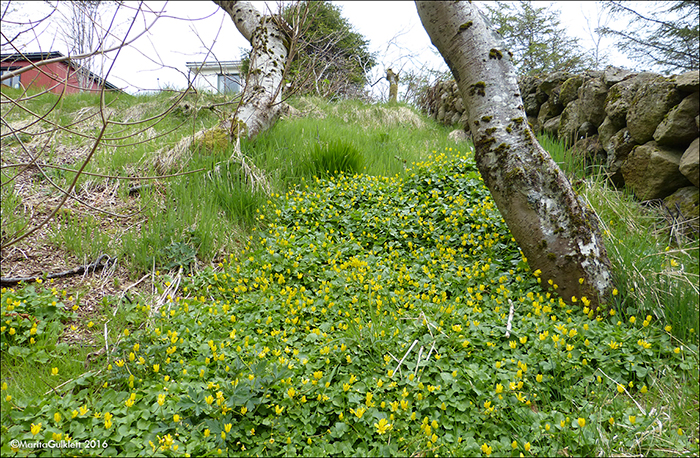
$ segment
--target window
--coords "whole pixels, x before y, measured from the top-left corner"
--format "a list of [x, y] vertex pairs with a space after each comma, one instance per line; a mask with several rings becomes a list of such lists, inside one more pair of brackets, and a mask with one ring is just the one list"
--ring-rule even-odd
[[[9, 86], [13, 88], [21, 88], [20, 79], [21, 75], [16, 75], [11, 78], [1, 81], [2, 85]], [[7, 73], [18, 69], [22, 67], [8, 67], [0, 70], [0, 76]]]
[[220, 93], [236, 93], [240, 92], [240, 86], [239, 75], [235, 74], [219, 74], [218, 77], [218, 88], [217, 88]]

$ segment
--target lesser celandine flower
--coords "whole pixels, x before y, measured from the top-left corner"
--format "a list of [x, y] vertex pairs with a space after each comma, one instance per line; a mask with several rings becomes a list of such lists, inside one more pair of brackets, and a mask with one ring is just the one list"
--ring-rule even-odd
[[632, 415], [631, 414], [628, 418], [630, 423], [634, 425], [636, 421], [636, 416]]
[[579, 417], [577, 421], [579, 427], [583, 428], [585, 426], [586, 422], [585, 418]]
[[36, 424], [32, 423], [30, 429], [32, 435], [36, 436], [41, 431], [42, 423], [40, 423]]

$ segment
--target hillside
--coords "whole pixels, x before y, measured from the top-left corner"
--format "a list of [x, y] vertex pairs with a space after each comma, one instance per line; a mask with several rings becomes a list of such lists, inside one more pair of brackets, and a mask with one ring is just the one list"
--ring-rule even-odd
[[[617, 302], [608, 316], [594, 316], [583, 297], [568, 305], [556, 296], [556, 285], [540, 285], [537, 271], [532, 273], [480, 180], [469, 144], [449, 142], [446, 129], [408, 107], [302, 99], [290, 101], [304, 116], [283, 120], [232, 158], [233, 148], [212, 136], [183, 149], [182, 138], [217, 122], [217, 114], [233, 108], [214, 96], [166, 94], [144, 97], [121, 97], [107, 102], [111, 122], [96, 153], [75, 185], [74, 196], [48, 225], [2, 252], [2, 277], [33, 277], [93, 262], [102, 254], [117, 260], [88, 275], [26, 282], [2, 288], [2, 453], [36, 454], [9, 441], [98, 441], [84, 455], [202, 455], [407, 456], [698, 454], [697, 241], [670, 242], [659, 219], [594, 176], [582, 176], [577, 187], [600, 216], [619, 277]], [[53, 185], [67, 188], [101, 130], [96, 99], [80, 96], [56, 100], [39, 96], [2, 117], [22, 134], [10, 135], [3, 125], [3, 244], [47, 215], [62, 196]], [[568, 159], [561, 145], [542, 142], [559, 161]], [[41, 153], [40, 163], [13, 178], [15, 170]], [[26, 113], [51, 113], [33, 125]], [[72, 454], [71, 449], [45, 449], [38, 454]]]

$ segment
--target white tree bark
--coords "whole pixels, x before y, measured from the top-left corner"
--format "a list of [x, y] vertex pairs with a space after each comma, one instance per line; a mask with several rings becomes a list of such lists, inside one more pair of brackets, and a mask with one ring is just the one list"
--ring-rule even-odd
[[235, 1], [220, 1], [213, 1], [231, 16], [234, 23], [243, 36], [250, 42], [253, 48], [250, 57], [250, 68], [242, 102], [233, 118], [222, 127], [229, 129], [232, 138], [246, 137], [252, 138], [273, 125], [276, 120], [287, 108], [281, 101], [281, 88], [288, 51], [285, 41], [285, 35], [272, 17], [261, 14], [251, 2]]
[[540, 146], [528, 124], [511, 57], [501, 37], [491, 27], [487, 20], [471, 2], [448, 1], [417, 1], [417, 10], [425, 29], [450, 68], [459, 87], [468, 113], [470, 130], [475, 143], [475, 159], [482, 177], [503, 217], [533, 270], [540, 270], [544, 287], [550, 278], [558, 287], [558, 293], [565, 299], [588, 297], [593, 309], [604, 306], [613, 289], [611, 266], [604, 248], [596, 217], [576, 194], [567, 179], [548, 153]]

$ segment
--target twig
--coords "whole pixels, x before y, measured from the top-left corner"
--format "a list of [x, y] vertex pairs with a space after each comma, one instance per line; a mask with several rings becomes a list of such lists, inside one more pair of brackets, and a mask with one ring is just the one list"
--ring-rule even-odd
[[645, 417], [647, 415], [645, 410], [644, 409], [630, 394], [627, 390], [625, 386], [619, 383], [607, 375], [602, 369], [598, 368], [597, 370], [601, 372], [604, 376], [614, 383], [622, 387], [624, 391], [636, 405]]
[[[114, 260], [107, 255], [101, 254], [96, 261], [90, 264], [79, 266], [73, 269], [57, 273], [41, 275], [32, 277], [18, 277], [16, 278], [0, 277], [0, 284], [7, 285], [23, 282], [30, 282], [34, 281], [38, 278], [46, 278], [46, 279], [67, 277], [80, 274], [94, 272], [99, 268], [107, 267]], [[102, 262], [106, 257], [104, 264]]]
[[512, 325], [512, 321], [514, 314], [514, 306], [513, 302], [509, 299], [508, 299], [510, 306], [509, 314], [505, 336], [507, 338], [509, 338]]
[[412, 344], [407, 351], [400, 361], [399, 361], [397, 366], [395, 370], [393, 371], [392, 376], [393, 379], [393, 375], [396, 374], [400, 367], [403, 362], [414, 347], [418, 342], [417, 338], [416, 340], [414, 340]]

